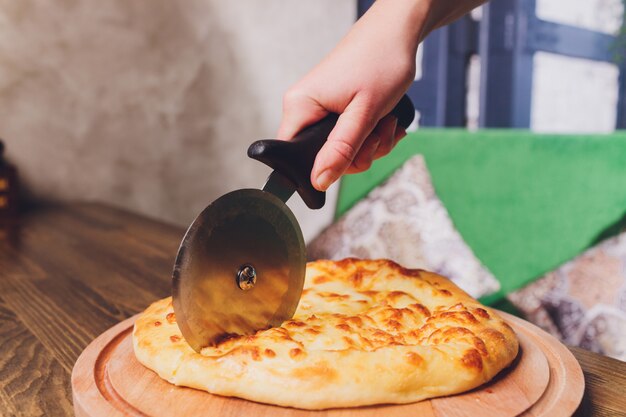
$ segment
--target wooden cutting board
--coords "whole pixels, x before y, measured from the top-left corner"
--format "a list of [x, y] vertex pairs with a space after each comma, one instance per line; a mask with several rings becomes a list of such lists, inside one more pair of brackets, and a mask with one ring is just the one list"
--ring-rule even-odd
[[316, 411], [310, 411], [267, 405], [240, 399], [217, 396], [193, 389], [174, 386], [161, 379], [152, 371], [144, 367], [136, 360], [132, 347], [132, 327], [136, 316], [119, 323], [94, 340], [83, 352], [75, 364], [72, 374], [72, 384], [75, 414], [79, 417], [124, 416], [223, 416], [260, 417], [264, 416], [291, 417], [364, 417], [384, 415], [388, 417], [416, 415], [427, 417], [503, 416], [508, 417], [570, 416], [576, 409], [583, 395], [584, 385], [582, 370], [569, 350], [554, 338], [530, 323], [505, 313], [501, 313], [516, 331], [520, 340], [520, 354], [512, 366], [502, 372], [489, 383], [467, 393], [403, 405], [386, 405]]

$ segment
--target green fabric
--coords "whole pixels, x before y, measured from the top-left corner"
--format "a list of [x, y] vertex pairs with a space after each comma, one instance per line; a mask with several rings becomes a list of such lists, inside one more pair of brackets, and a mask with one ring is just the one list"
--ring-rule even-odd
[[502, 292], [483, 298], [483, 302], [492, 303], [582, 252], [626, 213], [626, 133], [607, 135], [541, 135], [515, 130], [489, 130], [474, 132], [452, 129], [421, 129], [403, 140], [389, 156], [375, 162], [371, 169], [363, 173], [343, 177], [336, 215], [341, 215], [417, 152], [424, 155], [438, 195], [446, 207], [456, 227], [477, 256], [492, 272], [502, 284]]

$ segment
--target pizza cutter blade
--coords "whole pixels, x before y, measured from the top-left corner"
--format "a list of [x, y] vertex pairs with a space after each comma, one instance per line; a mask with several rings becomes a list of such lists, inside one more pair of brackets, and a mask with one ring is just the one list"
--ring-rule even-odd
[[[202, 348], [215, 345], [233, 336], [249, 334], [278, 325], [292, 317], [300, 299], [304, 283], [306, 260], [305, 244], [298, 221], [285, 203], [297, 191], [309, 208], [318, 209], [324, 205], [325, 193], [315, 190], [310, 182], [310, 175], [316, 155], [337, 122], [338, 115], [330, 114], [325, 119], [305, 129], [290, 141], [263, 140], [253, 143], [248, 150], [248, 155], [274, 168], [262, 190], [254, 189], [237, 190], [220, 197], [204, 209], [189, 227], [181, 243], [175, 262], [172, 279], [173, 305], [177, 323], [184, 338], [195, 351], [200, 352]], [[406, 129], [415, 116], [414, 106], [405, 95], [391, 113], [398, 117], [398, 123]]]
[[201, 213], [188, 230], [179, 250], [173, 275], [173, 291], [174, 309], [180, 329], [188, 343], [197, 351], [206, 346], [217, 343], [233, 335], [249, 333], [256, 330], [279, 325], [294, 313], [301, 294], [304, 278], [306, 256], [304, 242], [300, 228], [293, 214], [279, 198], [268, 192], [252, 189], [243, 189], [226, 194], [212, 203]]

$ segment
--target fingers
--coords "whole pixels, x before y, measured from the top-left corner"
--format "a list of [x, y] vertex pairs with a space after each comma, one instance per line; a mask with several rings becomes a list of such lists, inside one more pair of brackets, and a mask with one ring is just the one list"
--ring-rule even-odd
[[[371, 166], [373, 160], [377, 159], [389, 153], [397, 143], [406, 133], [402, 127], [397, 125], [396, 117], [389, 115], [383, 118], [376, 124], [377, 117], [369, 100], [362, 96], [356, 95], [340, 116], [335, 127], [329, 136], [327, 141], [318, 154], [311, 175], [311, 182], [316, 189], [324, 191], [344, 173], [353, 173], [365, 171]], [[283, 102], [283, 115], [278, 134], [279, 139], [287, 140], [291, 139], [304, 128], [324, 118], [329, 112], [314, 99], [308, 95], [300, 93], [296, 89], [292, 89], [285, 96]]]
[[358, 152], [355, 158], [348, 168], [345, 173], [350, 174], [364, 171], [370, 168], [375, 155], [381, 143], [380, 136], [374, 132], [372, 132], [365, 141]]
[[374, 131], [378, 133], [381, 138], [381, 142], [376, 153], [374, 154], [373, 158], [377, 159], [388, 154], [392, 150], [396, 143], [395, 138], [396, 131], [397, 127], [397, 117], [389, 115], [380, 120]]
[[336, 125], [330, 134], [326, 142], [317, 155], [311, 176], [311, 182], [316, 189], [324, 191], [348, 169], [355, 159], [365, 140], [372, 131], [376, 119], [367, 101], [356, 96], [339, 117]]
[[396, 129], [394, 140], [395, 141], [394, 146], [403, 138], [407, 135], [406, 129], [404, 127], [400, 126], [399, 125]]
[[283, 111], [281, 123], [277, 135], [279, 139], [287, 140], [291, 139], [299, 132], [306, 127], [324, 118], [329, 113], [322, 106], [309, 96], [301, 93], [294, 89], [287, 91], [283, 99]]
[[368, 170], [374, 160], [386, 155], [392, 150], [401, 136], [396, 132], [401, 130], [404, 134], [402, 126], [397, 126], [397, 117], [389, 115], [380, 120], [380, 121], [372, 132], [365, 141], [353, 162], [345, 173], [356, 173]]

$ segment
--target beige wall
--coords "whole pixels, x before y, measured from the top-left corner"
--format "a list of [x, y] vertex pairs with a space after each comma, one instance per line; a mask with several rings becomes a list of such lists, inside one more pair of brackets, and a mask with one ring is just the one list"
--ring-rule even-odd
[[[225, 0], [68, 0], [62, 1], [0, 0], [0, 136], [6, 141], [9, 157], [18, 165], [26, 187], [36, 198], [62, 200], [101, 200], [180, 224], [187, 224], [208, 202], [231, 189], [261, 185], [269, 170], [244, 156], [249, 143], [255, 139], [272, 137], [279, 123], [282, 93], [334, 46], [355, 19], [355, 1]], [[295, 209], [308, 238], [327, 220], [333, 205], [329, 204], [325, 213], [311, 213], [300, 204]]]

